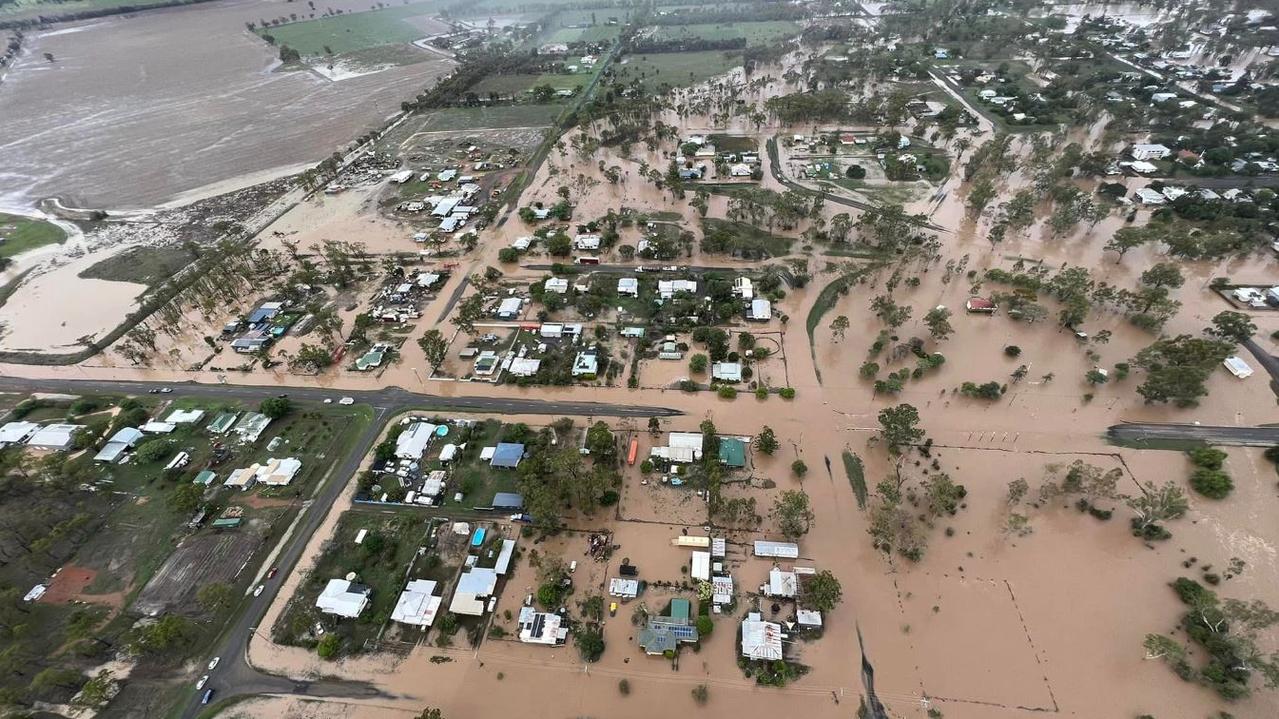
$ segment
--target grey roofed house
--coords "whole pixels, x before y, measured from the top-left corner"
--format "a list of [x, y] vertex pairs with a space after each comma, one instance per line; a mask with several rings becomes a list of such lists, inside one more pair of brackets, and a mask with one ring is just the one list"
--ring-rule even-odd
[[669, 651], [676, 651], [680, 642], [696, 642], [698, 638], [698, 632], [695, 626], [690, 625], [686, 619], [663, 616], [651, 616], [646, 627], [640, 631], [638, 642], [639, 646], [649, 655], [659, 655]]
[[63, 424], [59, 423], [44, 426], [31, 435], [27, 441], [27, 445], [37, 449], [60, 450], [66, 450], [72, 447], [74, 432], [84, 426], [80, 425]]
[[499, 443], [496, 447], [490, 462], [490, 466], [498, 468], [516, 468], [524, 456], [525, 445], [521, 443]]
[[475, 567], [460, 576], [448, 611], [458, 614], [463, 614], [471, 616], [481, 616], [484, 612], [484, 599], [492, 596], [496, 586], [498, 575], [494, 569]]
[[260, 413], [249, 412], [242, 416], [231, 431], [240, 436], [242, 442], [255, 442], [261, 435], [272, 421], [270, 418]]
[[136, 428], [124, 427], [119, 430], [111, 437], [100, 451], [94, 456], [93, 460], [99, 462], [115, 462], [129, 449], [135, 446], [144, 436], [143, 432]]
[[784, 558], [793, 559], [798, 558], [799, 554], [798, 544], [763, 540], [756, 540], [753, 545], [753, 555], [759, 557]]
[[522, 509], [524, 505], [524, 501], [522, 495], [518, 493], [502, 492], [497, 492], [492, 500], [491, 505], [494, 509]]

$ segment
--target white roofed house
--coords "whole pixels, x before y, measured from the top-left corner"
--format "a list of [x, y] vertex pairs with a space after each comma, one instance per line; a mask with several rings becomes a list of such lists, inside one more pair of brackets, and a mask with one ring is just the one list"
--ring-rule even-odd
[[748, 300], [753, 299], [754, 294], [753, 287], [753, 283], [751, 279], [747, 277], [742, 276], [734, 278], [733, 282], [732, 291], [734, 295], [743, 299]]
[[1150, 188], [1140, 188], [1134, 192], [1139, 203], [1145, 205], [1160, 205], [1165, 204], [1166, 200], [1164, 195]]
[[1130, 153], [1134, 160], [1145, 161], [1162, 159], [1172, 154], [1172, 150], [1161, 144], [1134, 144], [1131, 149]]
[[565, 643], [568, 633], [568, 628], [563, 625], [563, 618], [558, 614], [546, 612], [538, 612], [534, 607], [525, 606], [520, 609], [518, 618], [519, 632], [519, 640], [524, 643], [553, 646]]
[[762, 593], [769, 597], [784, 598], [795, 598], [798, 593], [798, 578], [796, 572], [788, 572], [775, 567], [770, 570], [768, 584], [761, 587]]
[[734, 383], [742, 381], [742, 367], [740, 363], [734, 362], [717, 362], [712, 365], [712, 378], [720, 381]]
[[124, 427], [116, 432], [92, 459], [98, 462], [117, 462], [125, 452], [137, 445], [144, 435], [138, 428]]
[[368, 605], [371, 588], [357, 584], [345, 579], [331, 579], [316, 600], [315, 606], [322, 612], [348, 618], [358, 618]]
[[516, 297], [511, 297], [502, 300], [497, 310], [496, 314], [499, 319], [514, 319], [518, 317], [523, 307], [523, 299]]
[[742, 656], [747, 659], [754, 660], [776, 661], [783, 659], [783, 636], [781, 624], [763, 621], [760, 613], [752, 612], [743, 620], [741, 628], [741, 642], [740, 647]]
[[0, 447], [21, 443], [27, 439], [38, 430], [40, 426], [38, 423], [25, 421], [13, 421], [0, 426]]
[[37, 449], [60, 451], [66, 451], [74, 445], [74, 433], [84, 425], [62, 424], [55, 424], [45, 425], [30, 435], [26, 442], [27, 446]]
[[553, 277], [547, 279], [544, 284], [544, 291], [549, 292], [553, 292], [559, 294], [567, 294], [570, 282], [565, 278], [559, 278]]
[[459, 578], [449, 609], [451, 613], [472, 616], [482, 616], [485, 612], [485, 601], [494, 595], [498, 575], [494, 569], [473, 567]]
[[633, 297], [638, 297], [639, 291], [639, 282], [637, 278], [625, 277], [627, 278], [620, 278], [617, 283], [617, 292], [619, 296], [623, 295]]
[[571, 373], [573, 377], [588, 379], [595, 379], [598, 373], [598, 358], [595, 352], [591, 350], [586, 350], [577, 354], [575, 358]]
[[747, 320], [758, 321], [769, 321], [772, 317], [771, 301], [760, 298], [754, 298], [751, 302], [747, 315]]
[[683, 292], [696, 293], [698, 284], [694, 281], [678, 279], [676, 280], [659, 280], [658, 287], [659, 296], [663, 299], [671, 299], [676, 293]]
[[655, 446], [650, 449], [650, 456], [675, 463], [687, 464], [697, 461], [702, 455], [703, 441], [703, 435], [699, 433], [671, 432], [666, 446]]
[[431, 626], [437, 614], [443, 598], [435, 594], [437, 582], [429, 580], [417, 579], [409, 582], [400, 595], [391, 617], [396, 622], [424, 627]]
[[426, 422], [414, 422], [396, 438], [396, 457], [403, 459], [416, 460], [420, 459], [437, 430], [437, 426]]
[[601, 245], [601, 239], [600, 235], [586, 234], [577, 235], [574, 241], [574, 247], [579, 250], [597, 250]]

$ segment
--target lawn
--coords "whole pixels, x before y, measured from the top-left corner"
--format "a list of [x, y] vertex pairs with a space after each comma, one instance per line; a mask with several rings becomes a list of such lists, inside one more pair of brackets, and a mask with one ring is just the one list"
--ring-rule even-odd
[[9, 214], [0, 213], [0, 257], [9, 258], [42, 246], [61, 243], [67, 238], [65, 232], [55, 225], [41, 220]]
[[273, 36], [277, 45], [286, 45], [307, 56], [345, 53], [388, 44], [409, 43], [428, 34], [406, 20], [410, 18], [433, 16], [444, 4], [440, 2], [427, 1], [375, 10], [324, 17], [270, 27], [256, 29], [257, 34]]
[[432, 111], [428, 122], [423, 125], [432, 131], [455, 130], [461, 131], [523, 127], [543, 127], [552, 125], [566, 106], [561, 103], [548, 104], [500, 105], [491, 107], [451, 108]]
[[612, 69], [619, 80], [625, 82], [639, 80], [651, 91], [665, 84], [674, 87], [690, 86], [716, 76], [724, 74], [741, 65], [740, 56], [720, 51], [698, 51], [692, 52], [649, 54], [628, 56], [622, 63], [615, 63]]
[[774, 235], [753, 225], [716, 218], [704, 218], [703, 223], [703, 252], [707, 251], [709, 247], [714, 247], [708, 251], [724, 251], [729, 254], [757, 257], [766, 254], [774, 258], [788, 254], [791, 242], [790, 238]]
[[799, 34], [801, 26], [789, 21], [762, 21], [756, 22], [673, 25], [656, 26], [652, 38], [659, 41], [698, 38], [706, 40], [724, 40], [738, 38], [745, 38], [749, 44], [758, 45], [771, 43]]
[[474, 91], [483, 97], [492, 92], [497, 92], [504, 95], [516, 95], [524, 93], [536, 86], [548, 85], [555, 89], [573, 89], [585, 86], [592, 75], [587, 74], [544, 74], [540, 75], [524, 74], [515, 75], [495, 75], [487, 77], [475, 86]]
[[154, 287], [171, 277], [196, 259], [185, 247], [175, 246], [167, 247], [135, 247], [113, 255], [81, 271], [78, 276], [82, 278], [134, 283]]
[[551, 43], [600, 42], [614, 39], [620, 34], [620, 26], [614, 25], [597, 25], [593, 26], [576, 28], [560, 27], [541, 39], [544, 44]]

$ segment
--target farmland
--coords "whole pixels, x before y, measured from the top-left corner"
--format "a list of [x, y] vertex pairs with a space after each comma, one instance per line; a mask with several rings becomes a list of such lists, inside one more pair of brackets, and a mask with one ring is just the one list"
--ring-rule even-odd
[[740, 57], [720, 51], [686, 52], [634, 55], [615, 66], [616, 77], [625, 82], [640, 81], [644, 87], [652, 91], [664, 85], [675, 87], [690, 86], [727, 72], [741, 65]]
[[261, 36], [271, 35], [277, 45], [287, 45], [305, 56], [346, 53], [384, 45], [409, 43], [430, 34], [410, 19], [424, 20], [432, 16], [443, 6], [442, 2], [427, 1], [405, 5], [306, 20], [268, 27], [259, 27], [254, 30]]
[[754, 45], [771, 43], [799, 34], [800, 28], [797, 24], [787, 21], [761, 21], [754, 22], [676, 25], [667, 25], [659, 26], [651, 32], [654, 40], [665, 41], [698, 38], [711, 41], [745, 38], [748, 44]]

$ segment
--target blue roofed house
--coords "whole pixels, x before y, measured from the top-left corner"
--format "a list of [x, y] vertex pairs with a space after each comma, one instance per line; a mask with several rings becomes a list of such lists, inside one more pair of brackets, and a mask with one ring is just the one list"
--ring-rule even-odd
[[523, 458], [525, 449], [525, 445], [521, 443], [504, 443], [497, 444], [490, 462], [490, 466], [496, 468], [516, 468]]

